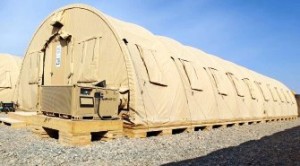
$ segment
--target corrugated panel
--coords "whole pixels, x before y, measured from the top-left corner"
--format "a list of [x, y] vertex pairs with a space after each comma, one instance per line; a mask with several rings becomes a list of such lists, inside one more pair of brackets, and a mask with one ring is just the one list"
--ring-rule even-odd
[[71, 111], [72, 103], [72, 87], [42, 87], [42, 96], [41, 107], [41, 111], [57, 113], [66, 114], [70, 115]]

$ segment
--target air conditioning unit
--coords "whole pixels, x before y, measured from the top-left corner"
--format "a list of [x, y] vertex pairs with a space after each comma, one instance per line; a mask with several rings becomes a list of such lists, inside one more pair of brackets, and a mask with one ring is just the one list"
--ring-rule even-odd
[[70, 86], [42, 86], [41, 89], [40, 107], [40, 111], [45, 115], [50, 116], [55, 116], [65, 118], [76, 119], [80, 120], [81, 119], [118, 119], [118, 108], [120, 100], [119, 97], [119, 92], [117, 89], [113, 89], [97, 87]]

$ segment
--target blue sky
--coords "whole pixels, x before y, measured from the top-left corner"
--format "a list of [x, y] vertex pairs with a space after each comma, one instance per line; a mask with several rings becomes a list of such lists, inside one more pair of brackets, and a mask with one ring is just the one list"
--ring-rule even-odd
[[0, 46], [0, 52], [14, 54], [22, 57], [35, 31], [41, 22], [52, 12], [58, 8], [71, 3], [85, 3], [93, 6], [105, 13], [119, 19], [141, 25], [155, 34], [171, 37], [184, 44], [192, 46], [244, 66], [253, 70], [281, 81], [297, 92], [300, 93], [300, 53], [300, 0], [289, 0], [285, 1], [277, 0], [251, 0], [247, 1], [241, 0], [151, 0], [94, 0], [78, 1], [68, 0], [64, 1], [60, 0], [45, 0], [41, 1], [33, 0], [0, 0], [0, 18], [1, 22], [0, 31], [0, 37], [3, 42]]

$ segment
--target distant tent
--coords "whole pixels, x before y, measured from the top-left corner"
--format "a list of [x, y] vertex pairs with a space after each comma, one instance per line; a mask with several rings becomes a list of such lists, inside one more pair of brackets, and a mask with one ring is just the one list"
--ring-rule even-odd
[[34, 35], [25, 56], [20, 75], [18, 99], [21, 109], [32, 111], [37, 111], [39, 103], [39, 89], [41, 85], [87, 85], [91, 86], [105, 79], [107, 87], [119, 88], [122, 95], [128, 103], [120, 105], [120, 110], [126, 123], [136, 126], [152, 127], [157, 126], [190, 124], [208, 122], [215, 122], [256, 119], [297, 115], [297, 107], [295, 99], [290, 90], [286, 86], [279, 82], [227, 61], [194, 48], [188, 47], [168, 38], [154, 35], [140, 26], [123, 22], [106, 15], [91, 7], [83, 5], [71, 5], [58, 10], [45, 19]]
[[11, 102], [16, 100], [14, 99], [16, 94], [15, 91], [16, 84], [19, 76], [19, 73], [21, 66], [22, 59], [19, 57], [6, 54], [0, 54], [0, 102]]

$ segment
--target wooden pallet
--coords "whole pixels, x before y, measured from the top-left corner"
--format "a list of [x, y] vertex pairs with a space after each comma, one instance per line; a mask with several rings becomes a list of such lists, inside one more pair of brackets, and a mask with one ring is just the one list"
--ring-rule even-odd
[[71, 115], [58, 113], [48, 112], [43, 111], [42, 114], [46, 116], [53, 117], [58, 117], [64, 119], [80, 120], [100, 120], [99, 116], [97, 115], [89, 115], [77, 116], [73, 116]]
[[272, 122], [285, 121], [295, 120], [298, 118], [296, 116], [293, 116], [289, 117], [277, 117], [269, 118], [262, 120], [266, 123]]
[[23, 121], [25, 122], [27, 126], [31, 125], [34, 120], [34, 118], [37, 114], [37, 112], [29, 112], [19, 111], [15, 111], [17, 112], [12, 112], [8, 113], [8, 117], [12, 119]]
[[124, 133], [127, 137], [132, 138], [143, 138], [153, 136], [159, 136], [168, 135], [177, 134], [185, 132], [192, 132], [192, 128], [191, 128], [187, 126], [179, 126], [175, 127], [168, 127], [160, 128], [142, 129], [136, 129], [130, 128], [132, 129], [126, 128], [124, 128]]
[[259, 119], [238, 121], [234, 121], [230, 122], [230, 121], [219, 122], [213, 121], [215, 122], [206, 122], [181, 125], [165, 126], [160, 126], [147, 128], [138, 126], [140, 127], [135, 127], [127, 125], [124, 125], [124, 135], [130, 138], [143, 138], [153, 136], [157, 136], [170, 135], [182, 133], [187, 132], [202, 131], [206, 131], [221, 128], [226, 128], [235, 126], [252, 125], [262, 123], [266, 123], [279, 121], [286, 120], [293, 120], [297, 118], [298, 117], [275, 117], [273, 118]]
[[83, 145], [87, 145], [91, 143], [91, 141], [97, 140], [101, 140], [105, 141], [121, 137], [123, 134], [123, 122], [120, 120], [79, 120], [63, 119], [55, 117], [49, 117], [42, 115], [36, 115], [35, 118], [34, 123], [31, 127], [32, 131], [37, 134], [43, 137], [49, 137], [58, 139], [60, 143], [67, 145], [78, 146]]
[[138, 128], [130, 127], [132, 128], [125, 127], [124, 129], [124, 133], [127, 137], [132, 138], [143, 138], [147, 137], [156, 136], [171, 135], [183, 133], [190, 133], [196, 131], [208, 131], [213, 129], [229, 127], [235, 126], [240, 124], [238, 123], [219, 123], [217, 124], [200, 124], [196, 125], [168, 126], [162, 127], [142, 128]]
[[13, 128], [22, 128], [26, 127], [26, 122], [10, 118], [5, 117], [1, 117], [0, 119], [0, 123], [3, 125], [9, 126]]

